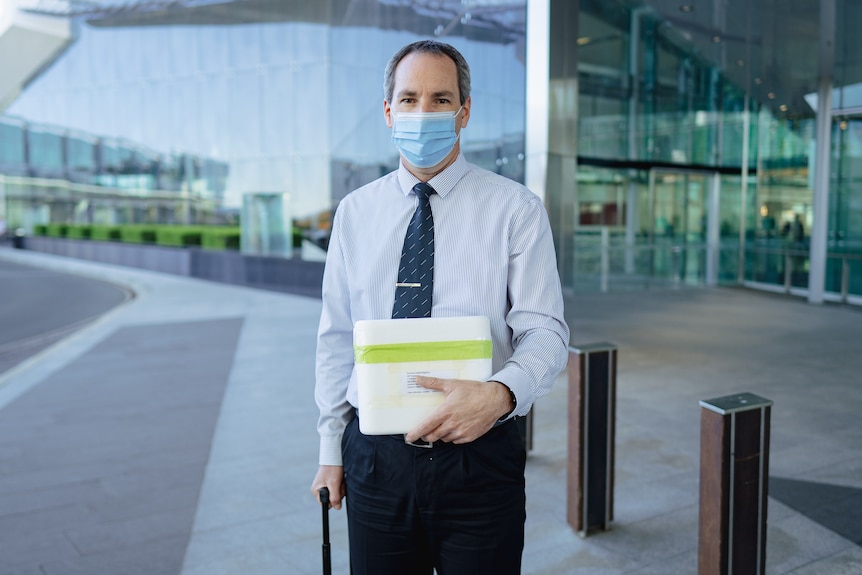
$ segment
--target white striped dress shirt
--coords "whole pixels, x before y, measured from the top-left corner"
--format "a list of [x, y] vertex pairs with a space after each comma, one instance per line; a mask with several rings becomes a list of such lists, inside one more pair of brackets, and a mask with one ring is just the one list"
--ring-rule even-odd
[[[435, 226], [435, 256], [432, 317], [446, 317], [482, 315], [489, 317], [493, 343], [492, 378], [507, 385], [516, 395], [516, 408], [510, 416], [525, 416], [536, 399], [547, 393], [566, 364], [569, 331], [564, 319], [562, 295], [549, 223], [542, 201], [524, 186], [471, 164], [460, 154], [456, 161], [428, 182], [437, 193], [430, 198]], [[403, 238], [418, 201], [411, 189], [419, 180], [403, 167], [349, 194], [338, 206], [334, 219], [322, 286], [323, 305], [318, 335], [315, 396], [320, 412], [318, 431], [321, 438], [320, 465], [341, 465], [341, 437], [358, 404], [353, 347], [353, 328], [355, 321], [391, 318]]]

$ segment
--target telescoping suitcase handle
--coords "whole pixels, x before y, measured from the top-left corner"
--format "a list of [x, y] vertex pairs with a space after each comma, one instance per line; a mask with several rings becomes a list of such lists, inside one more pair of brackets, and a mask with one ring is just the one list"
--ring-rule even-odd
[[328, 488], [324, 487], [319, 490], [319, 497], [322, 509], [322, 522], [323, 538], [322, 551], [323, 575], [331, 575], [331, 555], [329, 529], [329, 520], [330, 494]]

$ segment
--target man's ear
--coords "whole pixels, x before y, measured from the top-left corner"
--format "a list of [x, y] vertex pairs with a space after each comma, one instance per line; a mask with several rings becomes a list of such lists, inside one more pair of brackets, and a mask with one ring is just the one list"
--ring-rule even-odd
[[391, 128], [393, 127], [391, 115], [391, 108], [389, 103], [384, 99], [383, 103], [385, 122], [386, 120], [387, 127]]
[[469, 121], [470, 115], [471, 99], [469, 96], [462, 107], [461, 116], [461, 129], [467, 126]]

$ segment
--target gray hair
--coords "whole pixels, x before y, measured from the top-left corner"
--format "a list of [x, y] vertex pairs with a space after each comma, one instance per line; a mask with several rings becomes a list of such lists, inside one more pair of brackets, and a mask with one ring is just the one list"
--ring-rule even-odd
[[403, 58], [412, 53], [417, 52], [449, 57], [455, 63], [458, 77], [460, 104], [463, 106], [470, 94], [470, 71], [467, 62], [458, 50], [448, 44], [432, 40], [423, 40], [406, 45], [393, 55], [385, 67], [383, 91], [385, 100], [391, 103], [393, 94], [395, 69]]

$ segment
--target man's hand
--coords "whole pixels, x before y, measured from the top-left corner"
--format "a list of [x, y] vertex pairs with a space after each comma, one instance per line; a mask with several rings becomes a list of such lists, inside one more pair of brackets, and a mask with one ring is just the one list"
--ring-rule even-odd
[[407, 434], [406, 439], [412, 442], [420, 438], [430, 442], [438, 440], [460, 444], [471, 442], [479, 438], [492, 428], [496, 421], [507, 414], [514, 408], [509, 390], [503, 383], [493, 381], [485, 382], [469, 380], [446, 379], [418, 376], [415, 381], [424, 387], [444, 392], [446, 396], [443, 404]]
[[320, 465], [311, 487], [312, 494], [319, 504], [320, 502], [319, 490], [324, 487], [328, 487], [330, 494], [330, 502], [332, 509], [340, 510], [342, 500], [345, 495], [343, 466], [332, 466]]

